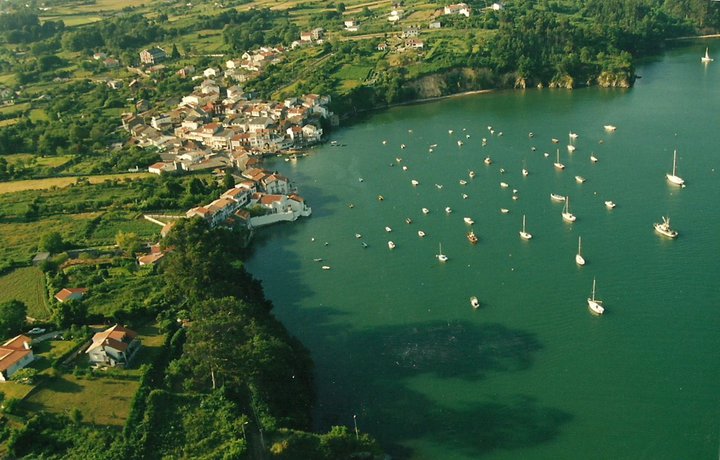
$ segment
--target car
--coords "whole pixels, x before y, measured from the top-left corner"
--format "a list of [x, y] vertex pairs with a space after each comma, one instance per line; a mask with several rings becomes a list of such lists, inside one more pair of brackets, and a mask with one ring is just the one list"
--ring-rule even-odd
[[42, 328], [35, 327], [28, 331], [29, 334], [41, 334], [46, 332], [46, 329]]

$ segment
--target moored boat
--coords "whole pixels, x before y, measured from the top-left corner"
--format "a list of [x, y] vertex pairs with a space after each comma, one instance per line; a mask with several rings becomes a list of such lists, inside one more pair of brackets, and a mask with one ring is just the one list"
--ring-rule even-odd
[[566, 197], [562, 195], [551, 193], [550, 196], [551, 200], [559, 202], [564, 202], [566, 199]]
[[394, 242], [389, 240], [387, 244], [389, 249], [394, 249], [396, 246]]
[[616, 205], [612, 200], [608, 200], [604, 202], [606, 207], [609, 209], [612, 209], [616, 207]]
[[673, 159], [673, 166], [672, 173], [666, 174], [667, 180], [671, 183], [683, 187], [685, 182], [681, 177], [677, 176], [676, 171], [676, 166], [677, 152], [675, 149]]
[[472, 218], [468, 217], [464, 217], [464, 222], [469, 225], [473, 225], [474, 224], [474, 220]]
[[478, 309], [480, 307], [480, 303], [477, 297], [476, 296], [472, 296], [470, 299], [470, 303], [471, 305], [474, 309]]
[[654, 223], [654, 227], [657, 232], [662, 235], [671, 238], [675, 238], [678, 236], [678, 232], [670, 227], [670, 219], [663, 216], [663, 223]]
[[576, 182], [579, 183], [584, 183], [586, 180], [583, 176], [577, 175], [575, 177]]
[[526, 222], [526, 217], [524, 214], [523, 217], [522, 229], [519, 233], [520, 237], [525, 240], [528, 240], [532, 238], [532, 234], [526, 231], [526, 226], [525, 228]]
[[596, 281], [597, 280], [593, 279], [593, 285], [591, 297], [587, 299], [588, 307], [591, 313], [598, 315], [604, 314], [604, 308], [601, 301], [596, 299], [595, 296]]
[[470, 243], [475, 244], [478, 242], [478, 237], [473, 233], [475, 232], [471, 231], [467, 234], [467, 237]]
[[555, 168], [559, 169], [561, 170], [565, 168], [564, 163], [563, 165], [560, 161], [560, 157], [559, 150], [558, 148], [557, 151], [556, 161], [554, 164]]
[[430, 212], [428, 208], [422, 208], [422, 213], [427, 215]]
[[567, 196], [565, 201], [565, 205], [562, 213], [562, 217], [564, 221], [571, 223], [576, 221], [576, 216], [570, 212], [569, 201], [569, 196]]
[[417, 233], [420, 238], [422, 238], [426, 236], [426, 233], [422, 230], [418, 230], [418, 232]]

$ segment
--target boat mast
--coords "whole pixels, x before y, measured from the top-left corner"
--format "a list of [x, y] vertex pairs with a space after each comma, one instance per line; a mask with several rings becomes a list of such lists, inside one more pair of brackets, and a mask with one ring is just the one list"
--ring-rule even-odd
[[579, 235], [578, 249], [578, 253], [580, 256], [581, 252], [581, 238]]
[[676, 149], [674, 150], [673, 165], [673, 170], [672, 175], [675, 176], [676, 176]]
[[593, 282], [592, 295], [591, 300], [594, 301], [595, 301], [595, 296], [596, 284], [596, 280], [594, 277]]

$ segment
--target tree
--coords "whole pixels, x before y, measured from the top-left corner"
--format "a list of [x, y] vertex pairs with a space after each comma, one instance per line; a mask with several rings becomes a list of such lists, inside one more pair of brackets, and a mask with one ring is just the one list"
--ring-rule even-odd
[[175, 43], [173, 45], [170, 57], [173, 59], [177, 59], [181, 58], [181, 56]]
[[27, 313], [27, 307], [23, 302], [16, 300], [11, 300], [11, 301], [0, 303], [0, 337], [9, 338], [19, 333], [25, 325]]
[[227, 190], [235, 187], [235, 180], [232, 174], [228, 171], [226, 171], [223, 180], [223, 186], [225, 190]]
[[41, 236], [38, 248], [42, 251], [53, 253], [58, 253], [64, 250], [66, 246], [66, 244], [63, 240], [62, 236], [57, 231], [52, 231]]
[[116, 236], [116, 243], [119, 248], [128, 256], [132, 256], [138, 252], [142, 251], [142, 243], [139, 238], [137, 234], [132, 232], [125, 232], [119, 231]]

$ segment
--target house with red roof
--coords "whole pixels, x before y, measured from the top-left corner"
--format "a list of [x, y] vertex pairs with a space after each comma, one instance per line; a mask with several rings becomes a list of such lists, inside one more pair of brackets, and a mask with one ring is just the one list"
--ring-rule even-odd
[[92, 363], [103, 366], [123, 367], [129, 364], [141, 346], [140, 341], [136, 332], [117, 324], [103, 331], [95, 334], [92, 339], [92, 343], [85, 352]]
[[29, 336], [19, 335], [4, 343], [0, 348], [0, 381], [6, 381], [10, 379], [14, 373], [25, 367], [28, 364], [33, 361], [34, 357], [31, 346], [32, 340]]
[[82, 298], [85, 294], [87, 292], [87, 288], [63, 288], [54, 296], [56, 300], [62, 303], [72, 300], [78, 300]]

